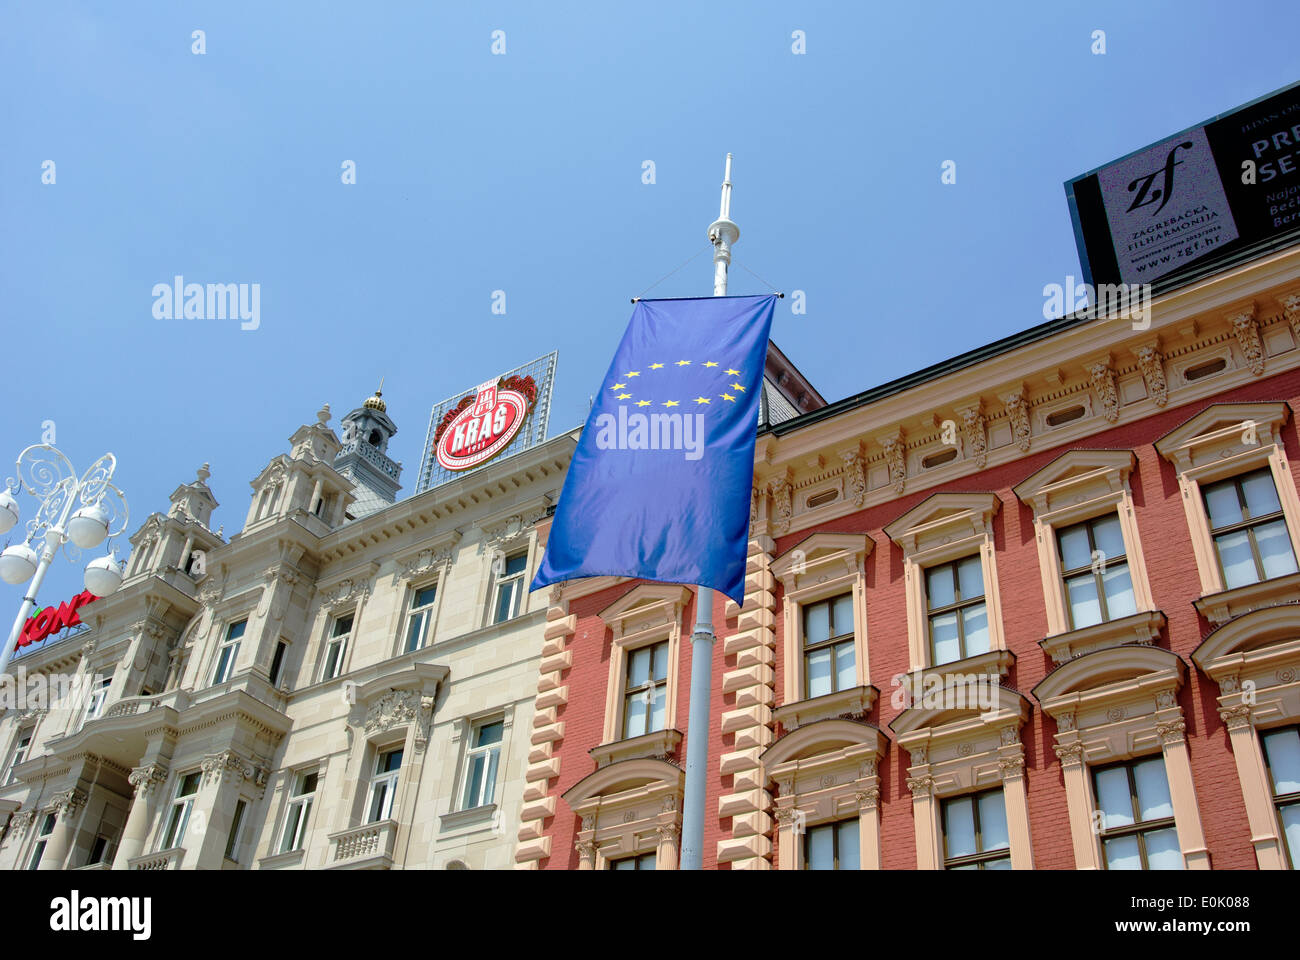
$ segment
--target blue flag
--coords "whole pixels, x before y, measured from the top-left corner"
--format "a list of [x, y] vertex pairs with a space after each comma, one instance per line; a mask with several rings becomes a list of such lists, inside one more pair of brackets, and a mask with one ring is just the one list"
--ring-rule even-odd
[[740, 603], [743, 595], [757, 422], [775, 295], [639, 301], [579, 439], [555, 514], [546, 552], [531, 589], [582, 577], [613, 575], [711, 587]]

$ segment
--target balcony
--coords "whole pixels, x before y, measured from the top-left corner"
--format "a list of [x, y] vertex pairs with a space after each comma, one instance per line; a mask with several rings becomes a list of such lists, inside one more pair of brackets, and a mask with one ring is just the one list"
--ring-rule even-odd
[[330, 835], [331, 853], [326, 869], [390, 869], [393, 864], [392, 856], [397, 830], [397, 822], [391, 819], [368, 824]]
[[134, 858], [128, 861], [128, 869], [153, 871], [166, 870], [179, 870], [185, 854], [185, 848], [178, 847], [143, 856]]

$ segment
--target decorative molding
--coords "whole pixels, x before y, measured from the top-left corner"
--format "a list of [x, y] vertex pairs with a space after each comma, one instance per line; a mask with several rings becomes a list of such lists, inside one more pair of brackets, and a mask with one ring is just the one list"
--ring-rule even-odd
[[442, 568], [451, 562], [456, 546], [461, 538], [460, 532], [456, 532], [447, 544], [436, 550], [429, 548], [420, 551], [412, 557], [399, 561], [397, 577], [398, 581], [409, 581], [424, 577]]
[[201, 763], [204, 783], [222, 782], [227, 783], [237, 783], [254, 776], [254, 769], [252, 764], [231, 750], [227, 750], [205, 756]]
[[45, 808], [46, 812], [54, 813], [61, 820], [70, 820], [86, 802], [88, 798], [85, 792], [73, 788], [62, 792], [54, 794], [50, 801]]
[[906, 467], [905, 456], [906, 450], [904, 432], [900, 428], [893, 433], [877, 439], [883, 451], [891, 482], [896, 493], [903, 494], [906, 483]]
[[390, 690], [375, 700], [368, 708], [364, 725], [367, 736], [384, 732], [397, 726], [415, 721], [418, 713], [422, 707], [420, 695], [414, 690]]
[[866, 460], [859, 447], [854, 449], [841, 451], [839, 455], [844, 464], [844, 473], [847, 498], [852, 500], [857, 507], [864, 504], [867, 492]]
[[1054, 746], [1054, 751], [1063, 767], [1070, 767], [1083, 764], [1084, 746], [1082, 742], [1075, 742], [1067, 744]]
[[1164, 722], [1159, 722], [1156, 726], [1156, 732], [1162, 743], [1166, 745], [1182, 742], [1185, 740], [1186, 723], [1181, 719]]
[[778, 535], [785, 533], [789, 528], [792, 517], [792, 487], [788, 473], [769, 480], [768, 489], [773, 501], [773, 532]]
[[1225, 726], [1230, 731], [1251, 726], [1253, 722], [1251, 706], [1243, 703], [1232, 707], [1220, 707], [1218, 711], [1221, 719]]
[[1119, 418], [1119, 397], [1115, 377], [1110, 358], [1107, 357], [1089, 364], [1085, 367], [1091, 383], [1103, 407], [1103, 413], [1107, 421], [1114, 423]]
[[1025, 759], [1021, 754], [1017, 756], [1003, 757], [998, 759], [999, 772], [1001, 779], [1005, 780], [1018, 779], [1024, 775]]
[[1237, 342], [1251, 372], [1257, 377], [1264, 373], [1264, 353], [1255, 306], [1252, 302], [1245, 310], [1228, 315], [1228, 319], [1232, 326]]
[[1012, 439], [1022, 452], [1028, 452], [1031, 445], [1031, 430], [1028, 404], [1023, 386], [1011, 392], [1006, 394], [1001, 397], [1011, 427]]
[[154, 762], [132, 769], [127, 781], [133, 788], [135, 797], [146, 797], [166, 780], [168, 771], [164, 765]]
[[1300, 345], [1300, 293], [1284, 295], [1280, 298], [1285, 318], [1290, 325], [1295, 339]]
[[1132, 351], [1138, 360], [1148, 395], [1157, 406], [1164, 407], [1168, 400], [1168, 388], [1163, 366], [1163, 356], [1159, 349], [1159, 340], [1135, 347]]
[[9, 822], [10, 831], [21, 838], [29, 829], [35, 818], [36, 814], [34, 810], [16, 811], [12, 816]]
[[369, 598], [371, 591], [371, 584], [369, 578], [346, 578], [320, 593], [322, 604], [327, 610], [354, 603], [359, 604], [363, 603]]
[[965, 438], [969, 455], [974, 459], [979, 470], [987, 466], [987, 441], [986, 424], [981, 400], [958, 410], [962, 420]]

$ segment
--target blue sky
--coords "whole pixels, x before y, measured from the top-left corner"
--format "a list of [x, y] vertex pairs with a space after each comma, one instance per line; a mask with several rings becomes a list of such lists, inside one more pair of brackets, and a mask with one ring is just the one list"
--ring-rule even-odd
[[[57, 444], [83, 469], [104, 450], [115, 451], [136, 526], [205, 460], [227, 534], [238, 531], [248, 504], [248, 482], [325, 400], [340, 417], [369, 394], [382, 374], [408, 494], [413, 491], [431, 404], [554, 348], [560, 352], [551, 434], [581, 422], [631, 310], [629, 299], [707, 245], [726, 151], [736, 154], [733, 216], [742, 229], [735, 260], [786, 293], [806, 291], [807, 314], [779, 305], [772, 337], [831, 401], [1042, 321], [1043, 286], [1080, 273], [1062, 184], [1066, 179], [1294, 81], [1300, 7], [1292, 2], [1220, 3], [588, 3], [10, 2], [0, 9], [0, 283], [8, 383], [0, 462], [8, 462], [54, 420]], [[260, 283], [261, 327], [247, 332], [234, 320], [156, 320], [151, 289], [180, 273], [190, 282]], [[651, 292], [654, 297], [710, 294], [712, 266], [706, 253]], [[40, 598], [54, 603], [80, 590], [81, 569], [60, 560]], [[734, 265], [731, 293], [764, 293], [761, 282]], [[506, 316], [492, 315], [492, 291], [506, 291]], [[939, 182], [943, 161], [956, 162], [956, 184]], [[505, 31], [505, 55], [492, 55], [492, 31]], [[792, 53], [792, 31], [805, 31], [806, 54]], [[1106, 54], [1090, 52], [1096, 29], [1106, 32]], [[0, 585], [0, 599], [18, 605], [21, 589]], [[356, 162], [356, 184], [340, 182], [346, 160]], [[644, 160], [655, 161], [655, 184], [641, 182]], [[56, 183], [42, 184], [44, 161], [55, 161]], [[193, 54], [193, 30], [204, 30], [205, 54]]]

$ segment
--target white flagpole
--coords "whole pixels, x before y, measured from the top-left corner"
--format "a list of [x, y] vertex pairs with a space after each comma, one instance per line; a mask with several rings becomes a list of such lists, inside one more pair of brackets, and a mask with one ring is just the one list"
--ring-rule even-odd
[[[699, 586], [697, 591], [696, 620], [692, 636], [692, 667], [688, 722], [686, 772], [680, 869], [697, 870], [702, 868], [711, 696], [711, 674], [715, 637], [711, 620], [714, 592], [711, 588]], [[726, 296], [731, 245], [739, 238], [739, 228], [730, 219], [732, 153], [727, 153], [719, 219], [709, 226], [708, 235], [714, 247], [714, 296]]]

